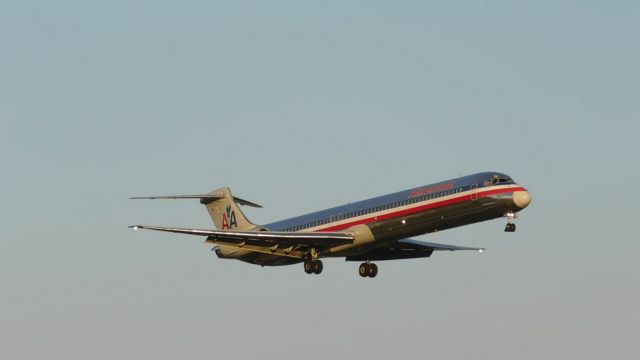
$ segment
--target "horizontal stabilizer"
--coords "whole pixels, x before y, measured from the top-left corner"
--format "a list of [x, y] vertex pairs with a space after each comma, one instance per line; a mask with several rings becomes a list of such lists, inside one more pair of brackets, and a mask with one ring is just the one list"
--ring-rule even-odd
[[[224, 197], [223, 195], [215, 194], [204, 194], [202, 195], [178, 195], [158, 196], [136, 197], [131, 197], [128, 199], [147, 199], [151, 200], [160, 199], [199, 199], [201, 203], [205, 205], [215, 201], [223, 199]], [[262, 206], [258, 204], [239, 198], [234, 196], [233, 198], [235, 202], [241, 205], [245, 205], [258, 208], [262, 208]]]
[[339, 245], [352, 244], [354, 240], [353, 236], [349, 234], [338, 232], [283, 232], [259, 231], [210, 230], [166, 227], [137, 225], [128, 226], [135, 230], [140, 229], [144, 229], [177, 233], [202, 236], [206, 236], [209, 241], [221, 244], [249, 244], [259, 246], [312, 246], [318, 248], [328, 248]]

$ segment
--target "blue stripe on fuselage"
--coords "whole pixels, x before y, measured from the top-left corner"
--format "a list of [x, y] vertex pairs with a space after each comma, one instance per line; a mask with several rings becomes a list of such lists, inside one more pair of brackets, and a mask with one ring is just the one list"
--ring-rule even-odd
[[467, 176], [439, 182], [369, 199], [312, 213], [291, 218], [265, 225], [269, 229], [273, 231], [297, 231], [310, 227], [321, 225], [319, 222], [323, 222], [323, 224], [339, 221], [351, 217], [360, 215], [344, 216], [349, 214], [358, 213], [371, 209], [375, 209], [388, 204], [394, 204], [412, 198], [411, 195], [424, 189], [436, 189], [440, 186], [453, 183], [453, 189], [458, 189], [462, 188], [462, 191], [470, 190], [472, 185], [477, 184], [479, 189], [488, 186], [486, 182], [497, 176], [511, 179], [508, 175], [497, 172], [483, 172]]

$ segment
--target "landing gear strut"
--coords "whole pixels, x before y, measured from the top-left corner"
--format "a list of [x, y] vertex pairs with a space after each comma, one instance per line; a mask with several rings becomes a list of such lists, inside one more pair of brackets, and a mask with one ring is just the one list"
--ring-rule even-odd
[[359, 267], [359, 275], [362, 277], [368, 277], [373, 278], [377, 275], [378, 271], [378, 269], [377, 265], [368, 261], [364, 263], [362, 263]]
[[506, 217], [508, 222], [505, 227], [505, 232], [515, 232], [516, 230], [516, 224], [512, 223], [513, 220], [517, 217], [516, 213], [512, 212], [509, 212], [505, 214], [504, 217]]

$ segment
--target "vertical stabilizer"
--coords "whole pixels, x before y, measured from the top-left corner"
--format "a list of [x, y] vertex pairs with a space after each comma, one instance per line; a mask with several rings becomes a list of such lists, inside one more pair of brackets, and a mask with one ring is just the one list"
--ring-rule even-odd
[[248, 220], [237, 205], [231, 193], [231, 190], [227, 187], [211, 191], [208, 195], [216, 195], [222, 197], [218, 200], [203, 198], [201, 199], [201, 203], [205, 205], [212, 220], [218, 230], [233, 230], [246, 231], [258, 227]]

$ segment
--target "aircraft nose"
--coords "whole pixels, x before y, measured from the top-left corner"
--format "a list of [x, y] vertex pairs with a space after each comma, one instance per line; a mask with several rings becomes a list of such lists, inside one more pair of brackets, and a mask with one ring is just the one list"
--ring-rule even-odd
[[531, 200], [531, 196], [529, 192], [525, 190], [521, 191], [515, 191], [513, 194], [513, 201], [515, 205], [522, 209], [526, 207], [530, 204]]

